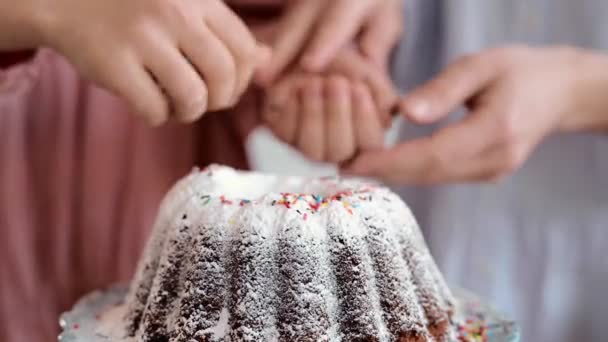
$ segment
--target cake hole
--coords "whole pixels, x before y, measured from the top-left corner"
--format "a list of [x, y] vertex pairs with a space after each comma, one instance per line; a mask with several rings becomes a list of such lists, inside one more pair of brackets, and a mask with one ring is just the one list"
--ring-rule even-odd
[[285, 193], [319, 195], [327, 197], [348, 189], [339, 179], [333, 177], [320, 179], [316, 178], [310, 178], [270, 175], [252, 172], [243, 172], [230, 169], [222, 169], [218, 170], [214, 170], [212, 178], [212, 194], [217, 196], [222, 195], [230, 199], [241, 198], [245, 198], [251, 200], [256, 200], [268, 194], [278, 194]]

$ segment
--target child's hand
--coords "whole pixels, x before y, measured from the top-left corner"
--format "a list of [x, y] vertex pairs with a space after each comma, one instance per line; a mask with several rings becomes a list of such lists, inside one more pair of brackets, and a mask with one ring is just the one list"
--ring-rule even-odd
[[173, 114], [178, 120], [188, 122], [195, 120], [205, 112], [227, 108], [234, 104], [247, 87], [257, 64], [267, 51], [260, 48], [247, 28], [235, 14], [220, 0], [186, 0], [178, 1], [156, 0], [57, 0], [48, 2], [48, 7], [43, 9], [43, 20], [44, 42], [63, 54], [87, 77], [126, 99], [136, 112], [141, 114], [152, 124], [157, 125], [166, 121]]
[[408, 119], [423, 124], [435, 123], [460, 106], [467, 106], [470, 112], [461, 121], [445, 126], [429, 137], [407, 141], [390, 149], [362, 154], [345, 170], [358, 175], [379, 177], [387, 181], [405, 184], [418, 184], [483, 181], [495, 181], [510, 174], [519, 168], [541, 141], [554, 132], [608, 131], [608, 99], [605, 94], [608, 87], [608, 56], [567, 48], [542, 48], [510, 47], [481, 52], [454, 63], [432, 80], [401, 100], [401, 111]]
[[354, 51], [348, 51], [342, 53], [325, 74], [313, 74], [297, 71], [290, 73], [269, 90], [263, 115], [264, 120], [278, 138], [296, 147], [306, 156], [316, 161], [342, 162], [352, 158], [357, 151], [377, 148], [383, 146], [384, 129], [390, 121], [389, 110], [396, 97], [390, 80]]

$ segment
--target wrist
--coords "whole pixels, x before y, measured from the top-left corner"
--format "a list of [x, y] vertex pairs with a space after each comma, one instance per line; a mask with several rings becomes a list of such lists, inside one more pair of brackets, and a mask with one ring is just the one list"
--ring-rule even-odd
[[559, 127], [561, 131], [570, 132], [608, 132], [608, 55], [586, 50], [575, 50], [576, 55], [569, 66], [573, 72], [572, 83], [570, 89], [572, 100], [568, 110], [563, 116]]

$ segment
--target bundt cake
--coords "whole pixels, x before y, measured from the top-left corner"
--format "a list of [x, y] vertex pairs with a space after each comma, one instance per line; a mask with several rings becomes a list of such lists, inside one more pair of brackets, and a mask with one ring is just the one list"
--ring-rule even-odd
[[203, 170], [196, 170], [175, 185], [162, 202], [157, 220], [127, 297], [127, 334], [139, 341], [362, 341], [449, 341], [451, 331], [452, 295], [429, 252], [412, 214], [399, 197], [385, 188], [368, 184], [362, 181], [333, 178], [310, 179], [271, 176], [259, 173], [236, 171], [228, 167], [212, 166]]

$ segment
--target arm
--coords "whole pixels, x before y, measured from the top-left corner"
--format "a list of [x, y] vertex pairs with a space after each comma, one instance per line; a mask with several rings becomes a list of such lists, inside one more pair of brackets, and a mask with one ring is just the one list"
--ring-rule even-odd
[[572, 97], [574, 100], [570, 112], [564, 114], [560, 121], [559, 130], [566, 132], [593, 132], [608, 133], [608, 54], [587, 50], [578, 50], [578, 52], [574, 51], [576, 60], [574, 60], [571, 71], [575, 77], [574, 84], [572, 88]]

